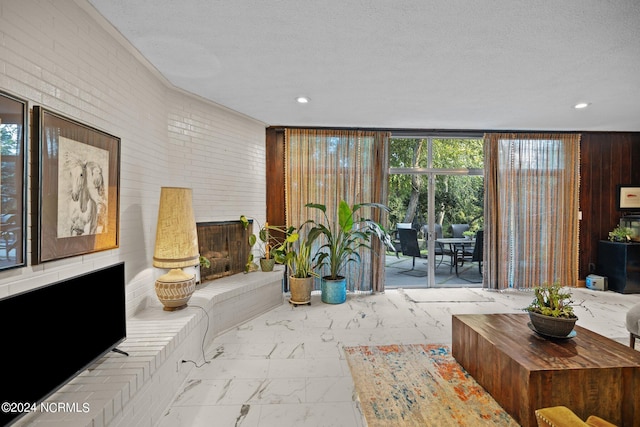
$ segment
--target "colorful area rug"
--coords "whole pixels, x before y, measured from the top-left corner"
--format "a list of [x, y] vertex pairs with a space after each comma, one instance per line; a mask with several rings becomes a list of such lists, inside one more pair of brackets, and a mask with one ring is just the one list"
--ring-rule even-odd
[[463, 369], [451, 355], [447, 345], [415, 345], [359, 346], [344, 348], [355, 386], [368, 427], [433, 426], [519, 426], [475, 380]]

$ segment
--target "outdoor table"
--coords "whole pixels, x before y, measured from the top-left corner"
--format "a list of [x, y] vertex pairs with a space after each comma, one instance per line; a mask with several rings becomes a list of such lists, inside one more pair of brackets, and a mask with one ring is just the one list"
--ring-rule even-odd
[[[464, 253], [466, 246], [470, 246], [472, 249], [475, 244], [475, 238], [469, 238], [463, 237], [461, 238], [440, 238], [436, 239], [436, 242], [449, 246], [450, 260], [450, 273], [455, 266], [456, 277], [459, 275], [458, 270], [458, 248], [461, 247]], [[460, 256], [464, 257], [463, 253]]]

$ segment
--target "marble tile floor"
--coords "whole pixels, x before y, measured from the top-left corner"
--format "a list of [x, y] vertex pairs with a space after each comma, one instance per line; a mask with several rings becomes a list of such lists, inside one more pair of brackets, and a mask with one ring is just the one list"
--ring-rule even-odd
[[[451, 344], [451, 315], [467, 313], [519, 313], [533, 298], [531, 291], [511, 291], [499, 292], [473, 288], [441, 289], [407, 289], [399, 288], [376, 294], [349, 294], [345, 304], [333, 305], [322, 303], [319, 294], [313, 294], [311, 305], [294, 307], [284, 300], [282, 305], [215, 338], [205, 351], [206, 362], [199, 368], [193, 368], [183, 388], [159, 422], [158, 427], [198, 427], [203, 426], [238, 427], [365, 426], [348, 366], [342, 350], [342, 346], [427, 343]], [[579, 288], [573, 291], [579, 325], [628, 345], [628, 334], [625, 327], [625, 312], [634, 304], [640, 302], [640, 294], [625, 295]]]

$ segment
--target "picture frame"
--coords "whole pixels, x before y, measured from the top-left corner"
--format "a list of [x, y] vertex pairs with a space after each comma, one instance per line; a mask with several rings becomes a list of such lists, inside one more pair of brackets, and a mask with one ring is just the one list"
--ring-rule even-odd
[[617, 192], [617, 206], [618, 210], [623, 211], [636, 211], [640, 212], [640, 186], [630, 185], [618, 185]]
[[33, 106], [33, 151], [32, 170], [37, 174], [32, 183], [32, 222], [38, 241], [32, 245], [32, 263], [36, 264], [54, 260], [119, 248], [120, 138], [107, 133], [39, 106]]
[[8, 93], [0, 91], [0, 185], [1, 189], [0, 210], [0, 270], [26, 266], [26, 238], [27, 210], [25, 206], [27, 198], [27, 155], [28, 127], [27, 123], [28, 111], [28, 102]]

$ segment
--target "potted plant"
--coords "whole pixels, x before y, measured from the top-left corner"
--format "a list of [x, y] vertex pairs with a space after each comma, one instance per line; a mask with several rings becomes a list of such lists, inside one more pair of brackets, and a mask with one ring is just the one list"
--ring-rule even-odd
[[525, 309], [529, 314], [531, 322], [531, 326], [534, 330], [542, 335], [557, 338], [567, 337], [572, 331], [578, 318], [575, 314], [570, 291], [564, 290], [560, 283], [556, 282], [550, 285], [546, 284], [534, 288], [535, 298]]
[[629, 242], [631, 239], [631, 235], [633, 234], [633, 230], [631, 228], [620, 226], [616, 226], [612, 231], [608, 233], [610, 241], [619, 242]]
[[314, 278], [318, 276], [313, 269], [312, 262], [312, 250], [313, 238], [303, 238], [301, 233], [302, 229], [309, 221], [297, 228], [291, 226], [286, 229], [284, 233], [284, 240], [273, 250], [276, 262], [287, 265], [289, 273], [289, 287], [291, 295], [290, 302], [295, 305], [304, 304], [310, 304], [310, 300]]
[[380, 224], [368, 219], [355, 219], [354, 216], [359, 209], [365, 207], [372, 207], [389, 211], [388, 207], [379, 203], [364, 203], [351, 206], [345, 201], [341, 199], [336, 212], [337, 222], [329, 219], [326, 206], [322, 204], [308, 203], [306, 207], [320, 210], [324, 214], [325, 223], [319, 223], [313, 220], [309, 220], [313, 225], [309, 232], [309, 237], [312, 241], [321, 236], [325, 236], [325, 241], [314, 256], [318, 267], [328, 266], [329, 274], [322, 277], [321, 284], [322, 301], [326, 303], [338, 304], [346, 301], [346, 281], [343, 270], [351, 262], [357, 262], [361, 259], [358, 251], [361, 247], [371, 249], [369, 242], [374, 235], [395, 252], [390, 236]]
[[[259, 240], [261, 243], [259, 247], [260, 255], [260, 266], [261, 270], [266, 272], [273, 271], [276, 262], [282, 263], [283, 259], [283, 253], [285, 240], [290, 231], [281, 226], [272, 226], [267, 223], [263, 226], [260, 226], [259, 222], [255, 220], [259, 227], [259, 233], [249, 235], [248, 240], [250, 248], [253, 248]], [[245, 273], [256, 269], [254, 265], [254, 254], [250, 251], [245, 268]], [[245, 215], [241, 215], [240, 220], [245, 230], [247, 230], [250, 223], [249, 220]], [[286, 236], [283, 238], [278, 238], [276, 235]], [[271, 232], [273, 231], [277, 232], [275, 235]]]
[[320, 277], [314, 270], [312, 263], [312, 246], [313, 240], [306, 238], [300, 238], [299, 233], [293, 233], [286, 239], [289, 244], [286, 250], [285, 261], [289, 271], [289, 288], [291, 296], [289, 301], [296, 306], [300, 304], [310, 304], [315, 277]]

